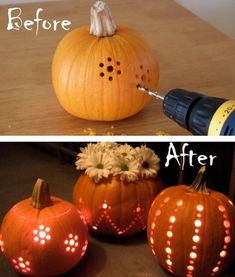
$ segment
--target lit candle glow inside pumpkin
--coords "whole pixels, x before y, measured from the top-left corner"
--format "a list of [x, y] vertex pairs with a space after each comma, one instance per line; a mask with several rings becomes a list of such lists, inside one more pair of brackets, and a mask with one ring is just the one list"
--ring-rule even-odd
[[106, 200], [105, 200], [100, 207], [101, 213], [99, 217], [96, 222], [95, 221], [93, 226], [92, 224], [92, 229], [96, 231], [97, 230], [99, 229], [99, 225], [104, 221], [107, 221], [112, 226], [114, 231], [118, 234], [120, 235], [125, 233], [128, 231], [138, 222], [141, 224], [143, 230], [144, 228], [145, 230], [145, 224], [142, 219], [141, 214], [142, 209], [138, 203], [137, 207], [133, 210], [133, 212], [135, 215], [134, 219], [128, 224], [125, 228], [121, 229], [115, 224], [108, 212], [109, 211], [111, 211], [112, 207], [109, 205], [108, 205]]

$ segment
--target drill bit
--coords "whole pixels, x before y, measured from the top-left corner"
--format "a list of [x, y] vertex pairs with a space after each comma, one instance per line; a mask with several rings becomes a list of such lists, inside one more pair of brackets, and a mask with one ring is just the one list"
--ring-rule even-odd
[[159, 99], [163, 101], [164, 99], [164, 97], [158, 94], [160, 93], [156, 92], [158, 91], [154, 92], [147, 88], [142, 85], [139, 84], [137, 87], [140, 91], [144, 92], [151, 96], [152, 96], [157, 99]]

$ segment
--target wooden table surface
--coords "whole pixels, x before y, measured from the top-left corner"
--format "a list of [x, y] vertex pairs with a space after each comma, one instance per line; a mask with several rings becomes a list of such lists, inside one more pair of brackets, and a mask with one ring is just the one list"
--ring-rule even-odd
[[[7, 10], [10, 6], [0, 6], [0, 135], [84, 135], [84, 128], [94, 128], [99, 136], [111, 131], [115, 134], [138, 135], [153, 135], [159, 130], [167, 132], [173, 135], [185, 135], [190, 134], [165, 117], [161, 110], [161, 102], [154, 101], [138, 114], [128, 119], [117, 122], [93, 122], [79, 119], [67, 114], [60, 106], [53, 91], [51, 80], [51, 65], [53, 54], [58, 43], [66, 33], [65, 31], [44, 31], [40, 29], [37, 37], [35, 31], [7, 31]], [[172, 88], [180, 87], [193, 91], [199, 91], [209, 95], [235, 99], [235, 42], [231, 39], [177, 4], [172, 0], [130, 0], [126, 1], [110, 0], [108, 2], [116, 22], [120, 22], [133, 27], [144, 37], [154, 50], [159, 59], [161, 70], [159, 89], [163, 94]], [[95, 0], [67, 1], [19, 5], [22, 9], [22, 19], [34, 19], [37, 7], [43, 8], [42, 17], [47, 20], [60, 19], [67, 19], [72, 21], [72, 29], [89, 24], [89, 9]]]

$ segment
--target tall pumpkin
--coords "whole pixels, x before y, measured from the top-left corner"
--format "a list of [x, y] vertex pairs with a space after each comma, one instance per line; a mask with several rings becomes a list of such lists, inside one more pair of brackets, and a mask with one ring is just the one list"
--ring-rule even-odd
[[54, 57], [52, 67], [52, 77], [55, 93], [62, 107], [68, 112], [73, 115], [84, 119], [104, 121], [111, 121], [123, 119], [135, 114], [141, 110], [150, 100], [149, 96], [138, 91], [137, 85], [142, 84], [154, 90], [157, 88], [159, 77], [159, 67], [154, 53], [142, 38], [135, 31], [128, 27], [120, 25], [116, 26], [107, 5], [101, 1], [97, 1], [91, 9], [91, 26], [78, 28], [67, 34], [58, 45]]
[[189, 277], [198, 276], [214, 276], [222, 272], [231, 260], [235, 250], [235, 210], [232, 202], [223, 194], [206, 188], [205, 171], [205, 166], [199, 172], [197, 178], [190, 187], [183, 185], [168, 188], [161, 192], [159, 196], [154, 201], [149, 213], [147, 230], [149, 243], [152, 251], [161, 265], [167, 270], [177, 276], [185, 276]]
[[55, 197], [50, 197], [47, 183], [38, 178], [33, 191], [32, 197], [18, 203], [13, 207], [9, 211], [4, 218], [1, 228], [1, 249], [9, 262], [19, 273], [32, 276], [52, 276], [61, 274], [68, 271], [76, 265], [85, 253], [88, 242], [87, 240], [88, 236], [87, 227], [84, 218], [71, 203]]
[[117, 236], [124, 236], [136, 233], [146, 228], [148, 213], [153, 200], [160, 191], [162, 185], [159, 178], [140, 179], [134, 182], [121, 181], [119, 177], [112, 176], [97, 183], [86, 174], [82, 174], [78, 179], [73, 192], [73, 199], [75, 204], [84, 215], [90, 227], [96, 232], [105, 234], [109, 234]]

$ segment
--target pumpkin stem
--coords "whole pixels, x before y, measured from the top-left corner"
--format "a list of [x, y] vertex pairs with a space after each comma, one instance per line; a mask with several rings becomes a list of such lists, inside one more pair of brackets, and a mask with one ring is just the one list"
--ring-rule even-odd
[[196, 178], [192, 184], [189, 188], [190, 191], [193, 192], [198, 192], [206, 194], [210, 194], [209, 193], [206, 186], [206, 178], [207, 180], [206, 173], [206, 168], [204, 165], [199, 171]]
[[116, 30], [116, 25], [114, 21], [111, 13], [106, 3], [102, 1], [96, 1], [96, 2], [91, 8], [91, 19], [90, 34], [91, 34], [98, 37], [103, 37], [112, 36], [115, 34]]
[[50, 196], [48, 183], [47, 183], [43, 180], [39, 178], [38, 178], [35, 184], [32, 194], [32, 200], [31, 204], [34, 208], [41, 209], [52, 205], [52, 202]]

